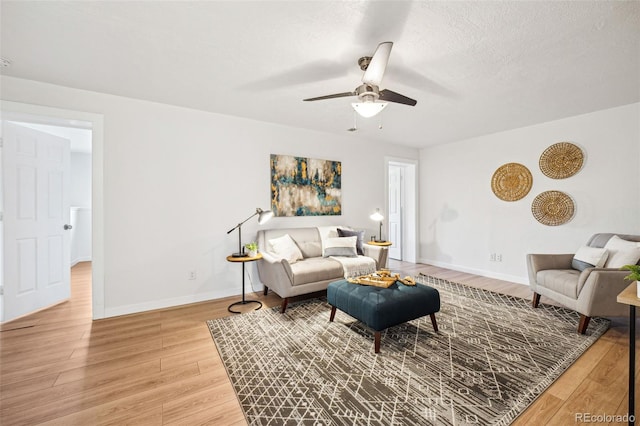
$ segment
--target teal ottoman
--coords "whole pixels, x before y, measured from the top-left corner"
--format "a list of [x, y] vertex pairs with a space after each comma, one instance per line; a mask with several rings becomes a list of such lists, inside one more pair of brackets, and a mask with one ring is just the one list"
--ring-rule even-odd
[[329, 283], [327, 290], [327, 301], [332, 306], [330, 321], [335, 319], [336, 308], [359, 320], [375, 331], [374, 338], [375, 353], [379, 353], [380, 347], [381, 331], [385, 329], [429, 314], [434, 330], [438, 331], [435, 315], [440, 309], [440, 297], [437, 289], [419, 284], [408, 286], [397, 282], [388, 288], [362, 285], [349, 283], [346, 279]]

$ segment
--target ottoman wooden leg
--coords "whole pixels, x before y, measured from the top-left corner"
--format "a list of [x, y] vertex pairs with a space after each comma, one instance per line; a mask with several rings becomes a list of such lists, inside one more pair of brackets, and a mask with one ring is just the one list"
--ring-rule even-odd
[[436, 320], [435, 313], [431, 313], [433, 314], [430, 314], [431, 321], [435, 332], [439, 331], [438, 330], [438, 328]]
[[330, 322], [333, 322], [335, 317], [337, 307], [333, 306], [330, 314]]
[[375, 331], [374, 338], [374, 350], [376, 354], [380, 352], [381, 333], [380, 331]]

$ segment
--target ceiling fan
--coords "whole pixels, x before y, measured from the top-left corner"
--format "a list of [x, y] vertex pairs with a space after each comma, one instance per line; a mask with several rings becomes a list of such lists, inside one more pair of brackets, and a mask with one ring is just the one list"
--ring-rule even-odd
[[346, 92], [305, 99], [302, 101], [313, 101], [353, 96], [357, 96], [361, 102], [352, 103], [353, 108], [362, 116], [367, 118], [375, 115], [381, 111], [386, 107], [388, 102], [398, 103], [413, 106], [417, 105], [417, 101], [405, 96], [387, 89], [379, 90], [380, 85], [388, 62], [393, 42], [383, 42], [378, 45], [373, 57], [366, 56], [359, 59], [358, 64], [363, 71], [365, 71], [362, 80], [363, 83], [351, 92]]

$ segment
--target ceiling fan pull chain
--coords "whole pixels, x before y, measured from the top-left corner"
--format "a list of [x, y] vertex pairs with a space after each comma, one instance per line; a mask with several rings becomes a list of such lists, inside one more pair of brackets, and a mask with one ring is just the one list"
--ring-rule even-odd
[[357, 115], [355, 110], [353, 111], [354, 117], [354, 124], [352, 128], [346, 129], [351, 132], [357, 131]]

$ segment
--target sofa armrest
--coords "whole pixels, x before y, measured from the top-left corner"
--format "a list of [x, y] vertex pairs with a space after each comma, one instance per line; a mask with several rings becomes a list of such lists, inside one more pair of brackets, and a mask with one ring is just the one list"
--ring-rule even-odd
[[567, 269], [572, 269], [571, 265], [574, 254], [527, 254], [527, 266], [530, 286], [535, 290], [537, 273], [542, 270]]
[[269, 252], [263, 251], [261, 253], [263, 257], [258, 263], [258, 274], [260, 279], [263, 284], [270, 288], [277, 286], [277, 282], [281, 284], [286, 283], [289, 285], [293, 285], [293, 273], [290, 265], [288, 261], [277, 257]]
[[[628, 272], [613, 268], [588, 268], [581, 274], [578, 292], [577, 312], [589, 316], [628, 316], [628, 306], [617, 302], [617, 295], [625, 289], [631, 283], [623, 278], [628, 274]], [[586, 277], [582, 283], [583, 274]]]
[[285, 261], [285, 259], [280, 258], [271, 253], [267, 251], [259, 251], [262, 255], [264, 260], [270, 264], [274, 264], [280, 262]]
[[571, 262], [573, 259], [573, 254], [527, 254], [527, 269], [529, 272], [529, 283], [531, 284], [536, 282], [536, 275], [539, 271], [543, 271], [549, 269], [571, 269]]
[[386, 267], [388, 252], [388, 247], [382, 246], [376, 246], [364, 243], [363, 247], [363, 251], [365, 256], [369, 257], [374, 259], [376, 263], [376, 269], [378, 270]]
[[[581, 272], [579, 277], [578, 288], [578, 293], [579, 295], [587, 281], [591, 276], [592, 273], [597, 274], [599, 279], [605, 279], [617, 281], [618, 280], [624, 280], [624, 278], [628, 273], [617, 268], [597, 268], [593, 267], [591, 268], [587, 268]], [[625, 284], [628, 285], [629, 281]]]
[[527, 257], [530, 260], [530, 264], [535, 271], [555, 269], [571, 269], [571, 265], [574, 255], [575, 254], [528, 254]]

